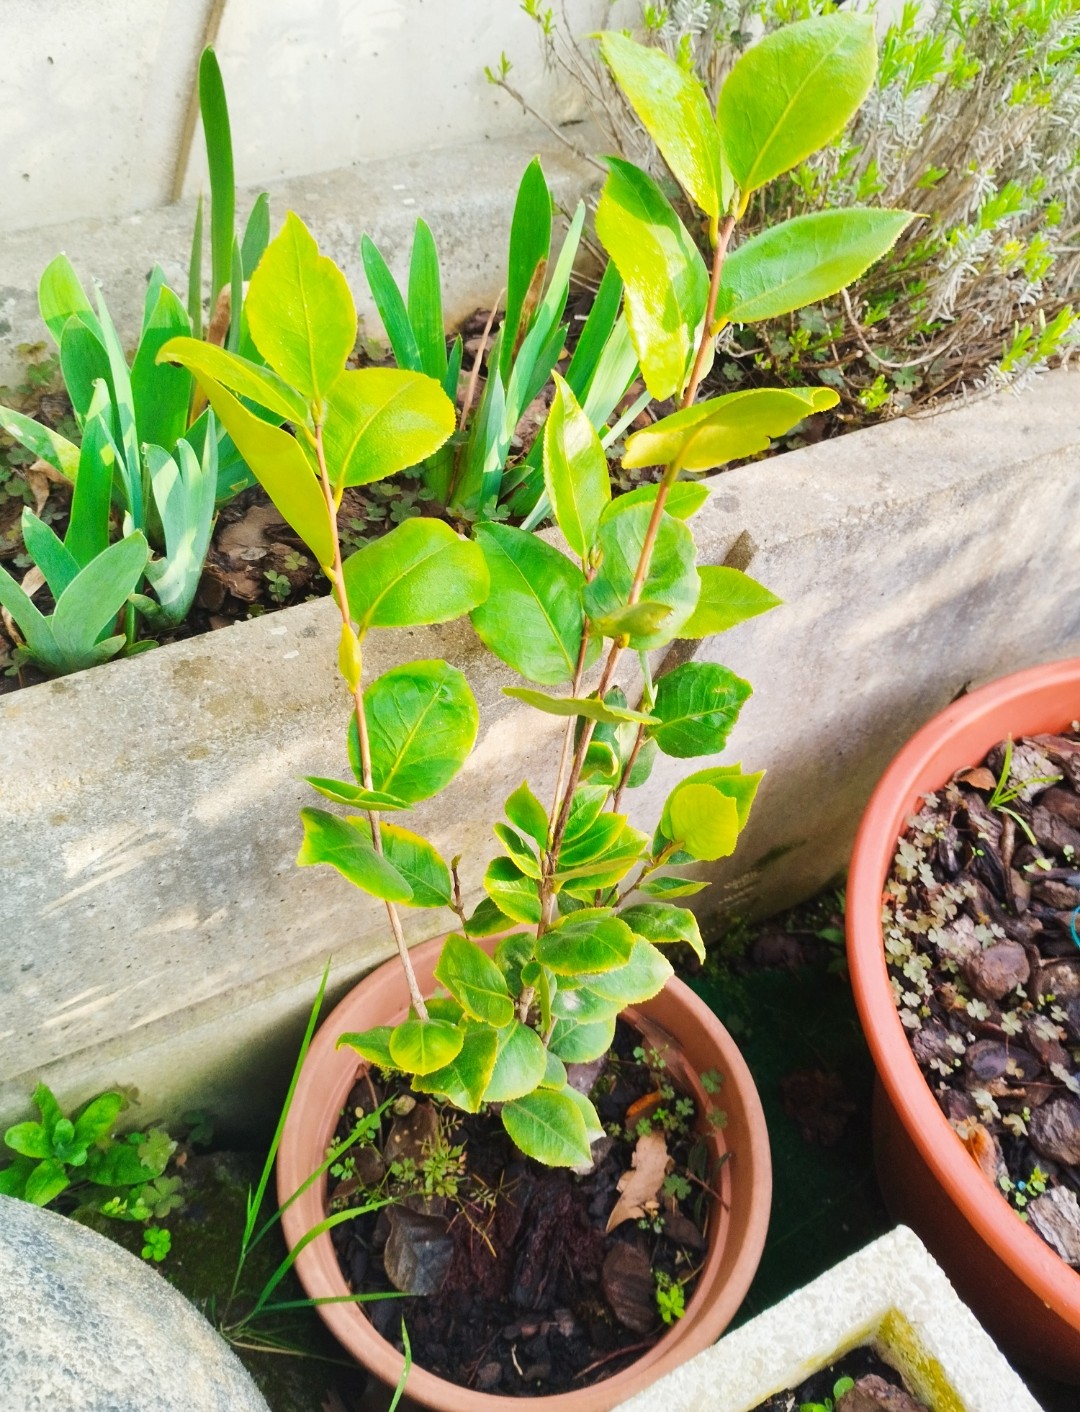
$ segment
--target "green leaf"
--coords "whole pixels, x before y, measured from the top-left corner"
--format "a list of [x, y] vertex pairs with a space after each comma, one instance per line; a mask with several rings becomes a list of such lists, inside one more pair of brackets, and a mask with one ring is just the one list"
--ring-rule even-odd
[[604, 972], [626, 964], [633, 949], [633, 936], [629, 928], [617, 918], [606, 914], [605, 909], [586, 909], [571, 914], [543, 934], [536, 946], [536, 958], [559, 975], [569, 975]]
[[119, 434], [118, 446], [120, 471], [126, 500], [135, 528], [141, 530], [145, 523], [139, 438], [129, 370], [122, 346], [99, 287], [97, 294], [98, 318], [102, 341], [108, 360], [112, 397]]
[[873, 17], [866, 15], [835, 14], [811, 18], [773, 31], [740, 57], [724, 84], [718, 100], [717, 119], [723, 154], [744, 197], [830, 142], [844, 128], [870, 90], [877, 67]]
[[673, 611], [669, 605], [650, 602], [638, 602], [592, 620], [591, 629], [605, 638], [630, 640], [658, 634]]
[[516, 931], [505, 937], [497, 944], [494, 954], [495, 961], [506, 978], [507, 986], [512, 995], [518, 995], [523, 987], [522, 973], [532, 962], [535, 939], [530, 932]]
[[408, 315], [417, 343], [422, 371], [441, 383], [447, 371], [447, 357], [441, 298], [441, 287], [438, 254], [430, 229], [422, 219], [418, 219], [415, 226], [410, 264], [408, 296]]
[[270, 369], [223, 349], [196, 339], [181, 337], [169, 342], [158, 358], [181, 364], [197, 377], [204, 388], [211, 382], [217, 383], [236, 394], [253, 400], [280, 418], [303, 425], [310, 420], [308, 404], [293, 388]]
[[547, 847], [549, 824], [547, 813], [525, 781], [506, 799], [505, 808], [507, 817], [520, 831], [534, 839], [541, 851]]
[[600, 197], [595, 221], [597, 234], [616, 266], [625, 286], [625, 317], [647, 389], [657, 399], [668, 398], [681, 391], [686, 381], [708, 299], [709, 275], [690, 235], [655, 182], [632, 164], [608, 156], [609, 173]]
[[[670, 964], [651, 942], [640, 935], [636, 935], [630, 957], [625, 965], [604, 973], [579, 977], [580, 985], [599, 999], [620, 1009], [652, 998], [660, 992], [674, 973]], [[636, 933], [638, 929], [629, 923]]]
[[547, 714], [563, 717], [579, 716], [596, 721], [611, 724], [630, 722], [640, 724], [653, 724], [657, 718], [648, 714], [609, 704], [593, 696], [585, 698], [562, 698], [528, 688], [507, 687], [502, 689], [506, 695], [522, 701]]
[[379, 811], [402, 811], [410, 809], [411, 805], [393, 796], [380, 791], [368, 790], [350, 781], [341, 781], [320, 777], [305, 777], [306, 782], [322, 795], [337, 802], [361, 809]]
[[196, 338], [201, 338], [203, 330], [202, 277], [202, 260], [204, 205], [202, 193], [200, 191], [197, 201], [189, 259], [186, 305], [191, 323], [191, 333]]
[[515, 357], [535, 313], [550, 250], [552, 215], [552, 201], [539, 159], [535, 157], [527, 167], [518, 189], [511, 227], [509, 251], [506, 308], [500, 345], [499, 367], [504, 385], [509, 381]]
[[563, 1090], [564, 1095], [572, 1101], [581, 1113], [586, 1129], [586, 1135], [590, 1145], [605, 1135], [605, 1131], [594, 1106], [590, 1099], [572, 1087], [568, 1086]]
[[751, 389], [711, 399], [667, 416], [628, 438], [622, 464], [629, 469], [677, 462], [683, 471], [700, 472], [768, 449], [770, 438], [784, 434], [806, 417], [836, 405], [839, 396], [829, 387], [798, 389]]
[[710, 885], [706, 882], [672, 876], [649, 878], [636, 889], [643, 894], [665, 900], [694, 895]]
[[504, 915], [519, 923], [534, 925], [539, 922], [541, 914], [538, 883], [526, 875], [510, 858], [501, 856], [491, 860], [485, 872], [483, 883], [485, 889], [492, 901]]
[[472, 1018], [497, 1028], [508, 1025], [514, 1014], [514, 1005], [499, 967], [483, 949], [465, 937], [452, 933], [445, 942], [434, 971], [434, 977], [463, 1007]]
[[570, 548], [583, 560], [588, 559], [599, 525], [601, 516], [611, 497], [607, 460], [600, 439], [567, 384], [556, 372], [552, 377], [556, 388], [554, 400], [544, 429], [543, 454], [544, 484], [557, 522]]
[[[291, 525], [322, 566], [332, 564], [334, 554], [326, 504], [313, 468], [294, 437], [258, 418], [216, 381], [195, 369], [195, 376], [204, 390], [215, 414], [225, 427], [243, 458], [287, 523]], [[175, 351], [183, 354], [185, 339], [166, 344], [159, 354], [159, 359], [171, 358]]]
[[204, 459], [201, 463], [186, 440], [177, 441], [175, 459], [156, 446], [146, 446], [144, 451], [153, 497], [164, 533], [166, 552], [164, 557], [147, 564], [146, 576], [156, 595], [160, 609], [150, 620], [170, 626], [180, 624], [187, 616], [198, 588], [212, 531], [217, 478], [217, 430], [211, 426], [204, 445]]
[[612, 32], [601, 35], [600, 49], [625, 97], [658, 147], [665, 162], [690, 197], [709, 216], [718, 217], [731, 198], [731, 179], [724, 169], [717, 126], [701, 83], [660, 49], [641, 45], [624, 35]]
[[[452, 898], [452, 883], [449, 868], [432, 844], [420, 836], [402, 827], [383, 821], [380, 825], [384, 856], [413, 890], [407, 905], [428, 908], [450, 905]], [[370, 826], [361, 819], [358, 824], [366, 833]]]
[[27, 1177], [23, 1193], [23, 1199], [38, 1206], [48, 1205], [58, 1195], [69, 1186], [70, 1182], [66, 1172], [61, 1163], [51, 1160], [47, 1160], [38, 1164]]
[[59, 539], [54, 530], [31, 511], [28, 506], [24, 506], [20, 522], [25, 549], [43, 575], [55, 600], [79, 572], [80, 564]]
[[565, 1088], [567, 1084], [567, 1076], [565, 1066], [562, 1061], [548, 1049], [546, 1056], [546, 1072], [540, 1086], [544, 1088], [560, 1090]]
[[493, 827], [493, 831], [506, 848], [509, 855], [517, 868], [530, 878], [539, 881], [541, 874], [540, 864], [532, 847], [511, 828], [501, 823], [496, 823]]
[[664, 826], [672, 838], [696, 859], [713, 860], [728, 856], [734, 851], [739, 832], [738, 808], [734, 800], [721, 792], [711, 784], [682, 782], [670, 795], [664, 814]]
[[369, 838], [357, 824], [322, 810], [303, 807], [300, 813], [306, 835], [296, 861], [300, 867], [326, 863], [334, 867], [348, 880], [361, 889], [386, 901], [407, 902], [413, 897], [411, 887], [392, 864], [375, 852]]
[[548, 1166], [559, 1167], [574, 1167], [591, 1163], [591, 1153], [584, 1117], [576, 1104], [563, 1093], [541, 1089], [504, 1105], [501, 1115], [503, 1124], [512, 1141], [524, 1154]]
[[[641, 595], [642, 601], [664, 605], [672, 610], [658, 629], [630, 634], [629, 645], [636, 650], [647, 650], [670, 641], [693, 612], [701, 588], [695, 563], [696, 553], [693, 537], [684, 523], [662, 513]], [[627, 604], [644, 545], [652, 511], [643, 503], [613, 518], [601, 527], [598, 540], [602, 557], [600, 571], [584, 591], [583, 600], [589, 619], [596, 621], [618, 612]]]
[[79, 565], [85, 566], [108, 547], [111, 528], [112, 494], [116, 460], [109, 430], [112, 410], [106, 382], [99, 380], [95, 383], [84, 426], [82, 446], [79, 455], [79, 474], [75, 484], [65, 546]]
[[339, 1049], [345, 1046], [353, 1048], [364, 1058], [385, 1070], [392, 1071], [398, 1068], [390, 1053], [389, 1040], [393, 1028], [389, 1026], [378, 1026], [363, 1032], [355, 1032], [343, 1033], [336, 1041], [335, 1048]]
[[[595, 992], [583, 984], [577, 984], [578, 977], [572, 981], [565, 981], [554, 997], [553, 1012], [556, 1019], [568, 1019], [581, 1024], [606, 1024], [616, 1015], [621, 1004]], [[620, 967], [611, 974], [616, 974], [626, 968]]]
[[260, 353], [277, 373], [306, 399], [322, 400], [341, 373], [358, 336], [356, 310], [346, 279], [331, 259], [319, 254], [317, 246], [301, 219], [289, 211], [281, 231], [267, 247], [251, 279], [245, 305], [251, 335]]
[[483, 1102], [506, 1102], [515, 1100], [532, 1091], [543, 1081], [547, 1066], [545, 1046], [535, 1030], [513, 1018], [510, 1023], [496, 1031], [498, 1046], [494, 1070], [484, 1095]]
[[367, 368], [342, 372], [326, 393], [326, 417], [323, 436], [330, 477], [335, 487], [363, 485], [383, 479], [419, 462], [436, 451], [455, 428], [454, 406], [438, 382], [422, 374], [391, 368]]
[[709, 566], [700, 567], [701, 593], [695, 611], [680, 630], [682, 637], [689, 639], [700, 638], [724, 631], [780, 605], [782, 600], [740, 570], [724, 566]]
[[752, 804], [764, 773], [745, 774], [739, 764], [706, 767], [689, 775], [680, 784], [710, 784], [736, 803], [739, 830], [743, 829], [747, 822]]
[[609, 790], [595, 786], [579, 786], [574, 793], [569, 817], [564, 836], [564, 843], [568, 844], [585, 834], [593, 826], [600, 815], [607, 801]]
[[[60, 659], [50, 624], [19, 584], [4, 568], [0, 565], [0, 605], [7, 610], [18, 625], [31, 655], [45, 670], [56, 675], [72, 669], [65, 666]], [[117, 643], [115, 650], [122, 644]]]
[[493, 900], [489, 897], [483, 897], [465, 923], [464, 929], [467, 935], [473, 938], [492, 936], [506, 931], [514, 925], [513, 919], [502, 913]]
[[108, 548], [80, 570], [60, 596], [50, 622], [58, 653], [70, 662], [85, 661], [87, 665], [96, 660], [95, 651], [100, 636], [117, 616], [138, 583], [149, 557], [149, 547], [142, 533], [135, 532]]
[[124, 1106], [125, 1101], [121, 1093], [107, 1092], [98, 1096], [83, 1107], [76, 1117], [74, 1125], [74, 1137], [77, 1142], [88, 1145], [112, 1133], [117, 1118]]
[[170, 451], [185, 434], [192, 388], [192, 380], [188, 370], [157, 362], [157, 352], [171, 338], [190, 334], [190, 320], [178, 296], [168, 286], [162, 286], [145, 323], [131, 369], [131, 391], [137, 412], [140, 441], [158, 446]]
[[96, 384], [101, 380], [108, 388], [109, 425], [112, 429], [112, 382], [108, 356], [102, 342], [102, 331], [95, 315], [81, 314], [70, 319], [63, 329], [60, 339], [60, 359], [63, 376], [76, 418], [81, 423], [85, 423]]
[[476, 543], [462, 539], [443, 521], [416, 517], [402, 522], [388, 534], [357, 550], [343, 565], [350, 615], [362, 631], [370, 627], [401, 627], [446, 622], [466, 614], [485, 601], [489, 588], [489, 574], [483, 553]]
[[137, 1147], [126, 1143], [113, 1143], [104, 1149], [91, 1148], [81, 1175], [95, 1184], [103, 1186], [136, 1186], [161, 1174], [141, 1161]]
[[[480, 523], [475, 535], [484, 553], [490, 575], [489, 597], [470, 615], [477, 634], [495, 655], [531, 681], [552, 685], [573, 680], [585, 621], [580, 596], [585, 583], [584, 575], [565, 555], [525, 531], [501, 524]], [[596, 642], [588, 660], [594, 660], [600, 649]]]
[[584, 1023], [563, 1017], [556, 1021], [550, 1044], [551, 1050], [566, 1063], [587, 1063], [604, 1055], [611, 1047], [614, 1038], [615, 1022], [614, 1017], [608, 1020], [592, 1023]]
[[744, 703], [751, 693], [751, 685], [718, 663], [690, 661], [659, 679], [653, 711], [663, 724], [650, 728], [650, 734], [665, 754], [678, 758], [720, 753]]
[[269, 193], [261, 192], [253, 205], [246, 224], [241, 244], [241, 256], [244, 280], [250, 280], [269, 242], [270, 234]]
[[235, 189], [230, 125], [223, 81], [213, 48], [208, 45], [201, 54], [198, 75], [199, 103], [207, 154], [211, 193], [211, 228], [210, 232], [212, 264], [211, 309], [219, 292], [230, 281], [234, 223]]
[[498, 1048], [497, 1031], [484, 1027], [472, 1027], [464, 1031], [461, 1050], [447, 1065], [425, 1075], [414, 1078], [412, 1087], [417, 1091], [437, 1095], [466, 1112], [475, 1113], [479, 1110], [494, 1070]]
[[[441, 660], [422, 660], [393, 668], [374, 680], [364, 691], [371, 755], [372, 787], [411, 804], [436, 794], [457, 774], [473, 747], [478, 727], [478, 707], [462, 672]], [[350, 754], [358, 779], [360, 774], [355, 719], [350, 728]]]
[[367, 280], [397, 363], [401, 368], [417, 371], [422, 371], [421, 358], [415, 334], [402, 295], [381, 253], [365, 233], [361, 238], [361, 256]]
[[44, 1126], [40, 1123], [28, 1121], [9, 1127], [4, 1134], [5, 1144], [13, 1151], [23, 1156], [35, 1159], [44, 1159], [52, 1156], [52, 1147]]
[[[708, 485], [698, 481], [676, 481], [668, 490], [664, 504], [664, 512], [677, 519], [688, 520], [700, 509], [709, 498], [710, 492]], [[604, 522], [637, 505], [646, 504], [652, 507], [661, 487], [657, 484], [640, 486], [619, 496], [610, 503], [602, 518]]]
[[67, 256], [60, 253], [47, 265], [40, 278], [38, 288], [38, 302], [42, 318], [58, 345], [65, 326], [71, 318], [86, 314], [94, 319], [92, 307], [82, 285]]
[[79, 463], [79, 448], [57, 433], [12, 409], [0, 405], [0, 430], [20, 443], [36, 457], [44, 460], [71, 481], [76, 481]]
[[422, 1020], [411, 1017], [392, 1030], [388, 1043], [391, 1057], [398, 1068], [407, 1072], [423, 1076], [444, 1068], [460, 1053], [464, 1042], [464, 1031], [448, 1021], [437, 1019]]
[[672, 944], [682, 942], [690, 945], [701, 962], [705, 962], [705, 951], [697, 920], [693, 913], [686, 909], [657, 903], [647, 903], [633, 906], [622, 911], [619, 918], [639, 937], [656, 945]]
[[854, 281], [889, 250], [916, 215], [909, 211], [854, 207], [804, 214], [767, 228], [733, 251], [726, 261], [716, 312], [716, 317], [742, 324], [774, 318], [831, 296]]

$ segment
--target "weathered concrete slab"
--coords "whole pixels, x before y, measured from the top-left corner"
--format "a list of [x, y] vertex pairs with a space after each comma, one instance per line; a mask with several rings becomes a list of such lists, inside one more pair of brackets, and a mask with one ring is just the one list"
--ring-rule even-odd
[[966, 1412], [1040, 1412], [1037, 1403], [914, 1233], [901, 1225], [730, 1334], [617, 1409], [622, 1412], [742, 1412], [749, 1412], [774, 1394], [795, 1387], [857, 1346], [869, 1344], [906, 1379], [915, 1395], [934, 1408], [962, 1409]]
[[[274, 1102], [327, 955], [334, 952], [337, 990], [393, 949], [379, 908], [329, 870], [294, 868], [305, 774], [345, 772], [345, 708], [336, 675], [334, 611], [324, 600], [0, 699], [0, 864], [4, 879], [4, 947], [0, 949], [0, 1122], [20, 1116], [39, 1075], [74, 1102], [112, 1083], [138, 1084], [153, 1114], [199, 1105], [240, 1123], [259, 1122]], [[749, 570], [784, 598], [786, 606], [702, 646], [756, 686], [724, 758], [769, 771], [738, 855], [716, 871], [722, 885], [698, 898], [706, 921], [725, 908], [775, 909], [812, 892], [843, 866], [863, 802], [900, 741], [968, 683], [1080, 650], [1080, 448], [1074, 375], [1052, 374], [1018, 400], [1008, 395], [924, 421], [893, 423], [722, 475], [697, 522], [707, 562], [753, 542]], [[546, 721], [500, 694], [511, 674], [495, 671], [466, 624], [376, 636], [365, 656], [372, 675], [401, 659], [445, 656], [469, 676], [487, 727], [464, 771], [437, 803], [416, 809], [416, 825], [447, 857], [462, 852], [465, 890], [476, 896], [503, 798], [527, 775], [544, 798], [552, 791], [555, 720]], [[632, 800], [635, 820], [650, 827], [684, 762], [668, 762]], [[450, 924], [450, 915], [405, 911], [411, 940]]]

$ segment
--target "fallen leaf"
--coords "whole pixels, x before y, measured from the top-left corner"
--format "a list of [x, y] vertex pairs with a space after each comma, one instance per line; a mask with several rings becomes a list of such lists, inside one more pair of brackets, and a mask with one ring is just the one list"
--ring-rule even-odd
[[997, 781], [993, 773], [983, 766], [962, 771], [955, 777], [958, 782], [966, 784], [975, 789], [993, 791], [996, 787]]
[[22, 472], [33, 493], [35, 502], [34, 509], [36, 514], [40, 515], [50, 495], [50, 485], [54, 484], [64, 486], [70, 490], [71, 482], [54, 467], [42, 459], [37, 459]]
[[648, 1205], [657, 1205], [660, 1188], [673, 1162], [668, 1153], [666, 1139], [662, 1132], [649, 1132], [638, 1139], [632, 1158], [632, 1166], [620, 1179], [618, 1185], [620, 1196], [607, 1222], [606, 1231], [610, 1232], [623, 1222], [645, 1215]]
[[982, 1124], [975, 1120], [969, 1120], [956, 1127], [957, 1133], [970, 1155], [990, 1182], [997, 1187], [999, 1175], [1006, 1170], [999, 1144], [991, 1132]]

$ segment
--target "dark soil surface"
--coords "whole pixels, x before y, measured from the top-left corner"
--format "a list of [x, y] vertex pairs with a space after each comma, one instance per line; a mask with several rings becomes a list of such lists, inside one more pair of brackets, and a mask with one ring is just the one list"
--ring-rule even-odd
[[[392, 1123], [382, 1145], [384, 1162], [405, 1151], [420, 1165], [440, 1143], [465, 1149], [462, 1171], [449, 1194], [431, 1196], [396, 1183], [399, 1204], [339, 1226], [332, 1232], [343, 1272], [354, 1290], [382, 1294], [403, 1284], [402, 1272], [430, 1281], [431, 1297], [377, 1300], [365, 1307], [377, 1330], [401, 1349], [403, 1317], [416, 1364], [441, 1377], [484, 1392], [524, 1396], [578, 1389], [618, 1373], [653, 1344], [666, 1330], [657, 1304], [657, 1281], [680, 1286], [688, 1304], [703, 1256], [711, 1199], [701, 1183], [711, 1181], [703, 1138], [691, 1128], [692, 1114], [676, 1123], [675, 1100], [662, 1097], [665, 1075], [632, 1057], [639, 1038], [622, 1024], [605, 1066], [568, 1066], [572, 1082], [595, 1079], [592, 1097], [609, 1136], [594, 1144], [595, 1168], [583, 1176], [523, 1159], [494, 1115], [457, 1115], [443, 1138], [419, 1138], [438, 1126], [421, 1102]], [[604, 1233], [619, 1197], [618, 1185], [646, 1149], [660, 1145], [661, 1159], [643, 1212]], [[384, 1097], [364, 1081], [353, 1092], [347, 1112]], [[675, 1183], [674, 1193], [661, 1186], [667, 1172], [701, 1174]], [[344, 1182], [345, 1198], [354, 1200], [355, 1181]], [[396, 1187], [392, 1169], [384, 1194]]]
[[[830, 1366], [816, 1373], [795, 1388], [775, 1394], [756, 1407], [752, 1412], [799, 1412], [803, 1407], [832, 1410], [835, 1401], [835, 1412], [848, 1412], [849, 1406], [863, 1412], [875, 1407], [887, 1412], [928, 1412], [924, 1404], [912, 1398], [899, 1374], [869, 1347], [865, 1346], [853, 1350]], [[852, 1379], [856, 1388], [834, 1399], [834, 1391], [840, 1379]]]
[[1080, 732], [998, 744], [979, 765], [959, 772], [941, 792], [927, 797], [899, 847], [886, 894], [885, 942], [896, 1001], [916, 1057], [947, 1118], [990, 1183], [1064, 1260], [1080, 1266], [1080, 936]]

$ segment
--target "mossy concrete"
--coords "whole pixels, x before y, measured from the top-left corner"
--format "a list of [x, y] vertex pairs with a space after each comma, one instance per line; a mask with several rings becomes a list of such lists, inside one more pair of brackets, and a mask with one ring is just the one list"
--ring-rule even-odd
[[[325, 959], [333, 953], [332, 995], [393, 951], [383, 912], [329, 869], [296, 869], [299, 806], [310, 799], [303, 775], [345, 773], [346, 703], [337, 677], [334, 609], [324, 600], [0, 698], [4, 790], [0, 810], [5, 945], [0, 957], [0, 1122], [22, 1116], [37, 1078], [44, 1077], [68, 1105], [118, 1082], [140, 1088], [148, 1117], [200, 1106], [241, 1127], [261, 1127], [275, 1110]], [[725, 909], [776, 910], [814, 892], [844, 865], [861, 807], [899, 743], [965, 686], [1034, 663], [1080, 652], [1080, 453], [1075, 374], [1053, 373], [1020, 398], [1004, 395], [920, 421], [894, 422], [738, 469], [713, 480], [711, 501], [696, 520], [705, 563], [732, 557], [786, 600], [784, 607], [702, 644], [675, 645], [667, 662], [689, 653], [725, 662], [755, 685], [724, 757], [768, 772], [737, 856], [710, 870], [720, 885], [694, 899], [707, 926]], [[442, 796], [417, 808], [414, 825], [448, 858], [460, 852], [466, 898], [478, 898], [483, 867], [497, 847], [490, 831], [506, 795], [527, 776], [545, 799], [551, 792], [559, 724], [503, 696], [512, 673], [490, 661], [467, 623], [375, 635], [364, 652], [371, 677], [404, 658], [444, 657], [466, 672], [486, 726], [467, 765]], [[651, 782], [629, 798], [633, 819], [649, 828], [685, 762], [663, 759]], [[408, 939], [417, 941], [451, 925], [451, 914], [404, 910]]]

